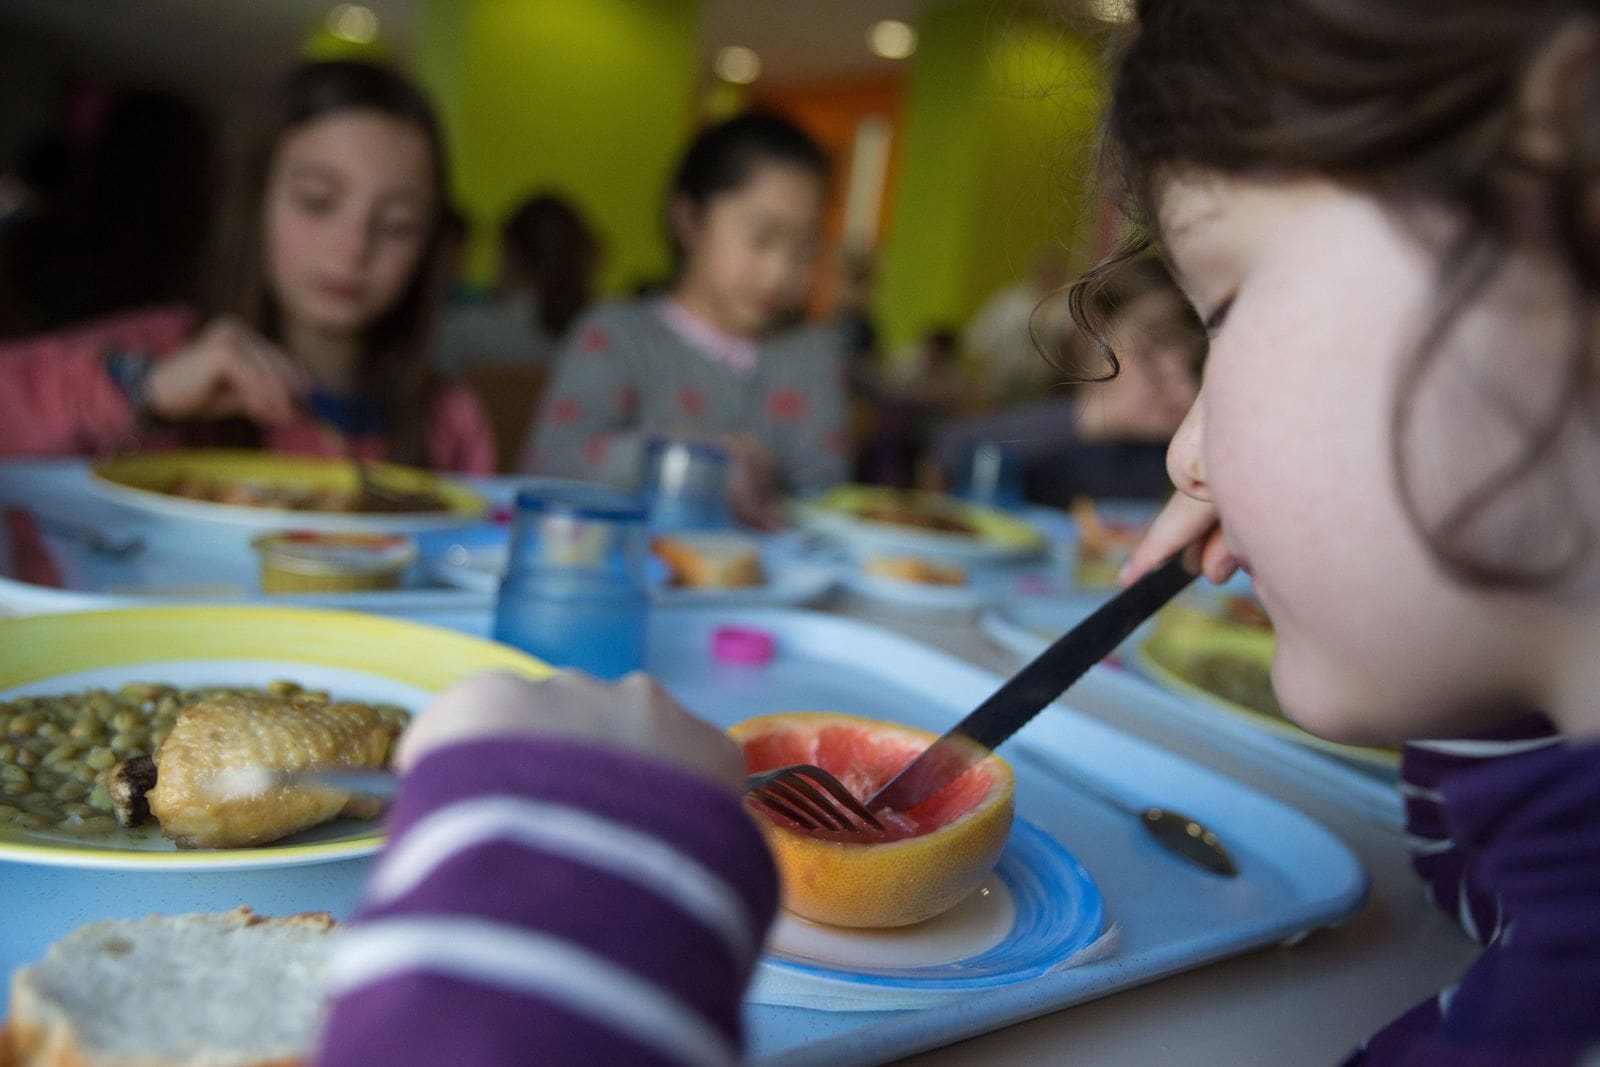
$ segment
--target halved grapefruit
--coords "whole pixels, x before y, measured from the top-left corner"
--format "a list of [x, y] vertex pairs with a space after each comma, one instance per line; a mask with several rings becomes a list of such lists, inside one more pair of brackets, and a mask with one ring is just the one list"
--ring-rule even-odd
[[[751, 807], [766, 830], [782, 877], [784, 907], [816, 922], [849, 927], [896, 927], [920, 922], [950, 909], [978, 887], [997, 863], [1009, 834], [1013, 811], [1013, 776], [1006, 762], [992, 753], [938, 793], [906, 812], [878, 811], [883, 831], [809, 831], [751, 801]], [[864, 800], [937, 737], [914, 727], [836, 713], [800, 712], [761, 716], [734, 725], [728, 733], [742, 747], [748, 773], [808, 762], [832, 772], [856, 796]]]

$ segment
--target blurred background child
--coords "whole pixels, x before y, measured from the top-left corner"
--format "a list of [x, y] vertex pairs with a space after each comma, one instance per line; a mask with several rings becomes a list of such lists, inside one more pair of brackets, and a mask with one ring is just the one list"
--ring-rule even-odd
[[1049, 247], [1035, 257], [1027, 277], [992, 293], [962, 330], [961, 347], [976, 366], [982, 391], [982, 404], [993, 407], [1007, 407], [1037, 400], [1049, 392], [1052, 382], [1051, 367], [1058, 361], [1062, 346], [1071, 332], [1070, 313], [1063, 292], [1069, 277], [1065, 253]]
[[[1021, 468], [1024, 497], [1035, 502], [1064, 508], [1079, 496], [1132, 499], [1164, 498], [1172, 490], [1165, 463], [1166, 446], [1198, 393], [1198, 366], [1204, 351], [1203, 331], [1165, 267], [1152, 255], [1123, 264], [1089, 299], [1091, 314], [1104, 323], [1120, 362], [1120, 374], [1104, 382], [1085, 381], [1059, 396], [948, 424], [938, 434], [932, 452], [944, 485], [960, 486], [980, 445], [999, 444]], [[1035, 349], [1034, 360], [1061, 379], [1095, 377], [1100, 360], [1089, 337], [1068, 322], [1052, 365], [1044, 350]]]
[[595, 278], [603, 256], [600, 240], [576, 206], [558, 194], [544, 193], [522, 200], [505, 219], [500, 230], [500, 274], [493, 292], [485, 300], [462, 302], [447, 309], [439, 345], [439, 369], [454, 377], [482, 365], [532, 367], [547, 364], [570, 326], [593, 299]]
[[603, 304], [581, 319], [564, 345], [522, 464], [530, 472], [632, 485], [638, 480], [642, 443], [653, 434], [714, 440], [731, 454], [730, 502], [737, 518], [754, 526], [776, 525], [775, 496], [821, 489], [843, 480], [847, 468], [845, 418], [845, 341], [837, 328], [782, 325], [793, 322], [806, 299], [826, 191], [828, 159], [797, 126], [780, 117], [748, 113], [707, 128], [690, 144], [671, 182], [666, 216], [676, 270], [667, 294]]
[[493, 440], [478, 405], [466, 391], [438, 380], [431, 369], [439, 303], [444, 291], [441, 220], [446, 199], [443, 151], [431, 107], [421, 93], [394, 73], [358, 62], [329, 62], [304, 65], [288, 80], [263, 149], [254, 161], [243, 209], [232, 216], [231, 281], [209, 316], [188, 305], [151, 308], [0, 346], [0, 455], [85, 453], [186, 444], [258, 446], [288, 452], [381, 458], [453, 471], [486, 472], [493, 466]]

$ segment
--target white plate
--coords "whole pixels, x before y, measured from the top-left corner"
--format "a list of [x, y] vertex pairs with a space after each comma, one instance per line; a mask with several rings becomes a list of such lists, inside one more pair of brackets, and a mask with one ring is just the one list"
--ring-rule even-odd
[[966, 993], [1026, 981], [1052, 972], [1100, 938], [1105, 924], [1105, 905], [1097, 885], [1076, 858], [1035, 825], [1019, 818], [994, 873], [976, 892], [951, 911], [916, 926], [883, 930], [858, 930], [830, 927], [782, 914], [769, 940], [762, 971], [751, 996], [755, 1002], [819, 1006], [859, 1010], [890, 1010], [935, 997]]
[[[0, 859], [15, 858], [41, 864], [105, 869], [228, 870], [296, 865], [359, 857], [375, 852], [382, 846], [375, 821], [339, 819], [267, 845], [249, 849], [182, 851], [161, 835], [154, 824], [96, 839], [56, 833], [0, 831]], [[312, 689], [327, 689], [334, 699], [399, 705], [415, 713], [431, 698], [426, 691], [375, 675], [303, 663], [230, 660], [153, 662], [78, 672], [0, 692], [0, 701], [25, 696], [78, 692], [95, 688], [114, 689], [128, 682], [153, 682], [185, 688], [212, 685], [263, 687], [274, 679], [290, 679]]]
[[[327, 689], [334, 699], [394, 704], [416, 713], [439, 691], [458, 678], [489, 668], [511, 669], [537, 678], [548, 671], [535, 660], [505, 646], [415, 623], [339, 612], [253, 607], [180, 607], [31, 617], [0, 621], [0, 701], [146, 682], [188, 687], [210, 685], [261, 687], [283, 678], [313, 689]], [[0, 859], [41, 865], [120, 870], [233, 870], [294, 866], [355, 858], [375, 853], [383, 844], [378, 822], [344, 818], [258, 848], [180, 850], [152, 827], [88, 838], [49, 832], [0, 827]]]
[[1015, 515], [950, 500], [952, 506], [963, 509], [969, 518], [985, 527], [976, 537], [911, 528], [859, 518], [851, 508], [884, 494], [874, 487], [843, 486], [815, 500], [796, 502], [794, 513], [802, 526], [833, 539], [857, 559], [876, 554], [912, 555], [938, 561], [968, 564], [1014, 562], [1037, 556], [1047, 548], [1046, 537], [1022, 515]]
[[888, 606], [926, 612], [969, 612], [979, 610], [1001, 595], [1000, 590], [975, 584], [971, 575], [963, 586], [939, 585], [902, 580], [869, 573], [858, 567], [849, 567], [844, 572], [840, 584], [848, 591], [867, 600]]
[[[800, 605], [822, 598], [835, 584], [838, 568], [833, 563], [804, 559], [770, 544], [762, 546], [763, 568], [768, 578], [762, 585], [727, 589], [700, 589], [678, 588], [657, 584], [652, 587], [652, 601], [658, 605], [676, 607], [703, 606], [747, 607]], [[485, 544], [475, 537], [466, 537], [426, 556], [423, 566], [435, 580], [458, 588], [493, 594], [497, 591], [505, 570], [508, 552], [502, 532], [493, 538], [499, 543]]]
[[886, 606], [919, 613], [971, 613], [991, 607], [1059, 595], [1070, 595], [1060, 576], [1063, 570], [1054, 559], [1028, 564], [978, 564], [965, 567], [966, 583], [959, 586], [943, 586], [895, 579], [867, 572], [862, 566], [851, 563], [842, 568], [840, 582], [845, 589], [866, 600]]
[[481, 521], [485, 503], [475, 492], [447, 477], [387, 464], [376, 464], [374, 468], [399, 484], [430, 489], [444, 498], [450, 510], [393, 514], [370, 513], [362, 514], [246, 506], [187, 498], [159, 490], [169, 477], [184, 472], [225, 480], [235, 479], [319, 486], [353, 479], [348, 460], [249, 451], [204, 449], [130, 456], [92, 465], [87, 485], [94, 493], [130, 508], [163, 518], [212, 523], [243, 530], [303, 529], [324, 532], [382, 533], [448, 529]]

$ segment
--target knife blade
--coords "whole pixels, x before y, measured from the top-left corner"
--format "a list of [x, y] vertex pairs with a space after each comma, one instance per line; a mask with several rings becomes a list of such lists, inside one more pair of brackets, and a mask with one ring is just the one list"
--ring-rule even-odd
[[1061, 637], [895, 775], [865, 802], [868, 809], [906, 811], [933, 795], [1025, 725], [1126, 638], [1140, 624], [1194, 580], [1179, 552], [1134, 582]]
[[223, 768], [213, 775], [206, 788], [214, 796], [223, 798], [256, 797], [270, 790], [310, 787], [329, 789], [354, 795], [389, 799], [398, 794], [401, 776], [389, 770], [372, 768], [312, 767], [295, 770], [280, 770], [257, 765]]

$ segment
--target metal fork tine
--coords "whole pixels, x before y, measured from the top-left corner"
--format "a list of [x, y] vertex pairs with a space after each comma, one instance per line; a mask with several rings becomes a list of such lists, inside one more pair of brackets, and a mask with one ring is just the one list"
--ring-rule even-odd
[[871, 811], [828, 771], [810, 764], [798, 764], [749, 775], [746, 780], [746, 793], [760, 803], [808, 829], [823, 829], [860, 833], [864, 824], [882, 830], [882, 825]]
[[807, 766], [797, 773], [803, 774], [825, 790], [849, 812], [876, 829], [882, 829], [881, 824], [872, 812], [852, 794], [832, 775], [819, 769]]
[[[844, 792], [847, 798], [851, 794], [831, 776], [815, 777], [808, 771], [801, 771], [783, 782], [791, 787], [806, 790], [806, 794], [817, 805], [827, 809], [827, 814], [837, 819], [839, 827], [854, 833], [862, 832], [860, 819], [851, 819], [850, 808], [840, 812], [840, 805], [829, 797], [838, 798], [838, 792]], [[827, 792], [826, 798], [815, 788], [819, 785]]]
[[814, 820], [772, 796], [766, 787], [752, 791], [748, 794], [751, 798], [765, 806], [790, 819], [805, 829], [815, 829], [822, 828]]
[[854, 829], [851, 823], [836, 810], [826, 796], [801, 777], [791, 775], [777, 778], [767, 786], [768, 792], [774, 792], [806, 812], [827, 829], [846, 831]]

